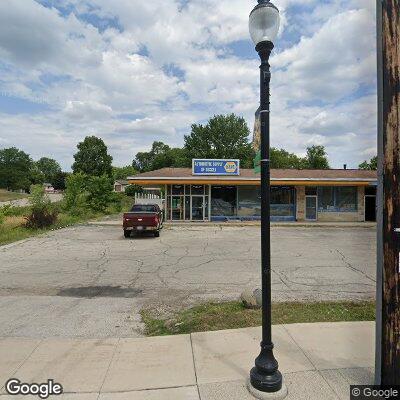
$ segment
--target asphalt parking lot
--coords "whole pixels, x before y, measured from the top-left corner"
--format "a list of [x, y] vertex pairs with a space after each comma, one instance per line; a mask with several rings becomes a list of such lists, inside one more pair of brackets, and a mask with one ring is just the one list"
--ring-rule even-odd
[[[164, 229], [160, 238], [142, 237], [124, 239], [120, 227], [84, 225], [60, 230], [16, 244], [0, 247], [0, 337], [16, 336], [31, 337], [129, 337], [140, 336], [142, 327], [139, 312], [142, 307], [159, 307], [164, 312], [203, 301], [237, 299], [244, 289], [258, 287], [260, 279], [260, 256], [259, 227], [253, 226], [181, 226]], [[290, 226], [272, 228], [273, 300], [278, 301], [358, 300], [373, 298], [375, 294], [375, 230], [371, 228], [297, 227]]]

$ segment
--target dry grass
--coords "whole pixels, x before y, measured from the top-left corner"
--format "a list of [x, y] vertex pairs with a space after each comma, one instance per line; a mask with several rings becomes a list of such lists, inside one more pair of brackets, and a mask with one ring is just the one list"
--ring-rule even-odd
[[10, 192], [4, 189], [0, 189], [0, 202], [4, 202], [9, 201], [16, 200], [28, 197], [28, 195], [26, 194], [17, 193], [13, 192]]
[[25, 217], [23, 216], [7, 216], [9, 217], [5, 217], [4, 223], [4, 227], [10, 229], [15, 228], [21, 226], [25, 223]]

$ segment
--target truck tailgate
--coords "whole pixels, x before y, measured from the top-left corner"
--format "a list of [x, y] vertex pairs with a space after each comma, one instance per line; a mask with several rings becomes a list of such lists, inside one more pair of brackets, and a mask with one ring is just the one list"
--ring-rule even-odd
[[157, 217], [157, 213], [137, 213], [134, 212], [130, 213], [124, 213], [123, 222], [124, 226], [130, 227], [137, 226], [156, 226], [158, 223], [158, 219], [156, 223], [156, 219]]

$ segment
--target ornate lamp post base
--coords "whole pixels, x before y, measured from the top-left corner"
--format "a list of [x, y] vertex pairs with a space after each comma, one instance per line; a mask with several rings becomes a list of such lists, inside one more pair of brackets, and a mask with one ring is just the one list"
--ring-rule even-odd
[[256, 399], [265, 400], [282, 400], [286, 398], [288, 394], [288, 391], [286, 386], [284, 382], [282, 382], [282, 385], [280, 390], [276, 392], [267, 392], [261, 391], [255, 388], [252, 384], [249, 378], [247, 382], [247, 387], [251, 395], [255, 397]]

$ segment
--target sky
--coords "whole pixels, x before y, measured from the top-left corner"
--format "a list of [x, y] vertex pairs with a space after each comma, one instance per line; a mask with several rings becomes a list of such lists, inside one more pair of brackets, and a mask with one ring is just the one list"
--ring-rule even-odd
[[[116, 166], [130, 165], [137, 152], [149, 150], [153, 141], [162, 141], [172, 147], [183, 145], [184, 134], [190, 134], [192, 123], [204, 123], [215, 114], [235, 113], [245, 118], [252, 133], [255, 113], [259, 102], [259, 60], [248, 34], [248, 15], [257, 2], [248, 0], [0, 0], [0, 148], [15, 146], [27, 152], [36, 160], [44, 156], [57, 159], [65, 170], [70, 170], [77, 143], [90, 134], [104, 139]], [[307, 146], [318, 144], [326, 147], [332, 167], [342, 168], [344, 164], [356, 169], [359, 163], [376, 155], [376, 71], [375, 0], [274, 0], [281, 13], [281, 27], [270, 62], [272, 69], [271, 94], [271, 145], [304, 156]]]

